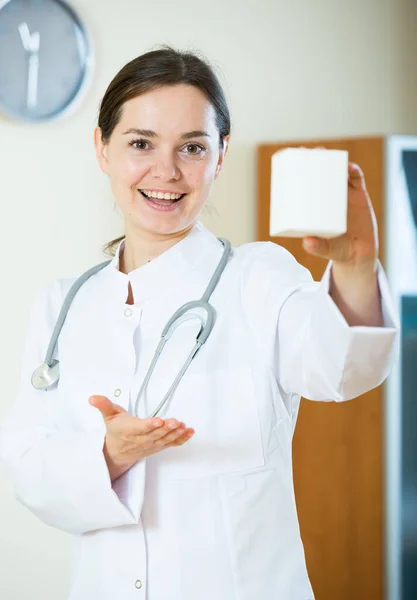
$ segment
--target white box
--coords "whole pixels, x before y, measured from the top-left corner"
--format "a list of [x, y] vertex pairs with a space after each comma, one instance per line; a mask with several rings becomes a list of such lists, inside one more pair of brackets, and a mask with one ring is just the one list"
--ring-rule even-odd
[[302, 237], [307, 236], [317, 236], [325, 238], [335, 237], [346, 232], [347, 228], [348, 159], [348, 151], [325, 149], [287, 148], [277, 152], [272, 156], [271, 173], [270, 224], [270, 236]]

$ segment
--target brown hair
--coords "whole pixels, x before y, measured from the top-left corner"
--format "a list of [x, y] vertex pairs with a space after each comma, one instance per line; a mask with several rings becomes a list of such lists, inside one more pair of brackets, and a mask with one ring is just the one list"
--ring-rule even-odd
[[[216, 114], [216, 124], [219, 134], [219, 145], [222, 149], [224, 138], [230, 134], [231, 127], [230, 116], [224, 93], [217, 77], [212, 67], [209, 63], [192, 52], [176, 50], [164, 44], [160, 49], [151, 51], [141, 55], [129, 62], [118, 72], [109, 85], [104, 95], [99, 108], [98, 125], [101, 129], [102, 141], [107, 144], [114, 129], [120, 120], [124, 103], [129, 100], [151, 90], [166, 86], [181, 84], [191, 85], [201, 90], [212, 104]], [[104, 253], [114, 256], [117, 245], [124, 239], [124, 235], [107, 243], [103, 248]]]

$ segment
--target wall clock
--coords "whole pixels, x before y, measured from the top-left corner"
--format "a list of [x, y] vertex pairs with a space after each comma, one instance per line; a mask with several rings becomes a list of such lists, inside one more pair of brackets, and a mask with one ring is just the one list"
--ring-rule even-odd
[[0, 0], [0, 111], [13, 118], [29, 122], [46, 121], [56, 119], [68, 113], [79, 98], [89, 79], [92, 64], [91, 47], [88, 35], [80, 19], [72, 8], [62, 0]]

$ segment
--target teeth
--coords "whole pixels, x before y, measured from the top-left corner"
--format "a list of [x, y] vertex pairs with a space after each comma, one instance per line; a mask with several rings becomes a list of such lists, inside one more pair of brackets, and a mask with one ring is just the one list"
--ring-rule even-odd
[[176, 200], [180, 198], [181, 198], [182, 194], [172, 194], [168, 193], [156, 192], [148, 190], [140, 190], [144, 195], [150, 198], [153, 198], [163, 200]]

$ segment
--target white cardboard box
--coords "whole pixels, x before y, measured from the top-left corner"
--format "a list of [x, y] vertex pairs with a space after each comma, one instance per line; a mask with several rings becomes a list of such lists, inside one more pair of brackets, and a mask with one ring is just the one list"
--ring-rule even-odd
[[287, 148], [277, 152], [272, 156], [271, 177], [270, 236], [303, 237], [309, 235], [327, 238], [337, 236], [346, 232], [347, 228], [348, 157], [348, 151], [325, 149]]

